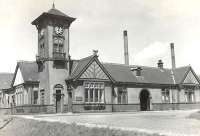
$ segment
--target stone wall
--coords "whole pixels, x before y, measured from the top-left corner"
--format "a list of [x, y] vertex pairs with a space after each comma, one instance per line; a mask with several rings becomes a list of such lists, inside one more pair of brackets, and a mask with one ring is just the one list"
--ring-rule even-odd
[[3, 115], [7, 115], [11, 114], [11, 109], [9, 108], [0, 108], [0, 116]]
[[130, 111], [140, 111], [140, 105], [138, 104], [113, 104], [112, 106], [113, 112], [117, 112]]
[[75, 113], [79, 113], [90, 112], [112, 112], [112, 105], [110, 104], [105, 104], [107, 105], [103, 104], [73, 104], [73, 110], [71, 110]]
[[17, 106], [10, 109], [12, 114], [21, 114], [36, 113], [55, 113], [55, 106], [53, 105], [25, 105], [23, 106]]
[[153, 110], [181, 110], [196, 109], [200, 109], [200, 103], [156, 103], [152, 104], [153, 106]]

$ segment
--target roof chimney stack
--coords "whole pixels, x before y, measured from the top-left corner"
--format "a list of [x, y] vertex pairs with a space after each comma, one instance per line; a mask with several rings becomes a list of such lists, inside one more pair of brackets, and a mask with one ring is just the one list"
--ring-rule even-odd
[[125, 64], [128, 65], [129, 65], [129, 60], [128, 47], [128, 38], [127, 31], [125, 30], [123, 31], [124, 43], [124, 55], [125, 59], [124, 57], [125, 61]]
[[163, 69], [163, 64], [162, 60], [159, 60], [157, 64], [158, 64], [158, 68]]
[[175, 69], [176, 68], [175, 59], [175, 54], [174, 47], [174, 43], [170, 43], [171, 49], [171, 57], [172, 65], [172, 69]]

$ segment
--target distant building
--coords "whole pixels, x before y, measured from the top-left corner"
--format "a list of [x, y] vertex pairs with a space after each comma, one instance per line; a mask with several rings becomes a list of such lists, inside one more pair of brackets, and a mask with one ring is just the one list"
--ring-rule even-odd
[[[156, 67], [139, 66], [135, 65], [129, 65], [128, 54], [128, 41], [127, 32], [124, 30], [124, 44], [125, 64], [103, 63], [99, 61], [97, 51], [94, 51], [92, 55], [78, 60], [74, 60], [70, 57], [69, 50], [69, 30], [71, 23], [76, 19], [66, 15], [58, 10], [54, 7], [48, 11], [43, 13], [31, 23], [36, 26], [38, 33], [38, 54], [34, 62], [22, 61], [18, 62], [12, 79], [9, 88], [2, 83], [0, 85], [1, 90], [0, 105], [2, 107], [2, 98], [5, 99], [2, 95], [7, 95], [6, 99], [7, 105], [11, 108], [13, 113], [45, 113], [68, 112], [106, 112], [129, 111], [136, 111], [184, 109], [200, 108], [200, 81], [191, 66], [188, 66], [176, 68], [175, 61], [174, 45], [171, 43], [172, 63], [172, 69], [165, 68], [162, 60], [159, 60]], [[3, 78], [0, 73], [0, 78], [5, 79], [9, 84], [10, 78]]]
[[12, 103], [11, 100], [12, 102], [12, 97], [11, 99], [8, 93], [9, 89], [11, 88], [11, 84], [13, 77], [14, 74], [10, 73], [0, 73], [0, 109], [3, 108], [10, 108], [10, 103]]

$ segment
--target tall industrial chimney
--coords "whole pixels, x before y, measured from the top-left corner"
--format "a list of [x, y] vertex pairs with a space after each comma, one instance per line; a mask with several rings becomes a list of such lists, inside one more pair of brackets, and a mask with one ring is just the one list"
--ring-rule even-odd
[[128, 47], [128, 40], [127, 31], [125, 30], [123, 31], [124, 43], [124, 52], [125, 64], [128, 65], [129, 65], [129, 60]]
[[174, 43], [170, 43], [171, 49], [171, 57], [172, 65], [172, 69], [175, 69], [176, 68], [175, 59], [175, 54], [174, 47]]

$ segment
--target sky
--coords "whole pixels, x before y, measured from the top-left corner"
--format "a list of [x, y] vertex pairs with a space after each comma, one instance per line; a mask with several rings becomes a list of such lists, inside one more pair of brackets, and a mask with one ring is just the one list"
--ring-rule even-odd
[[[125, 0], [54, 0], [56, 8], [68, 15], [76, 18], [70, 28], [70, 54], [73, 59], [79, 59], [91, 55], [93, 49], [98, 50], [99, 59], [103, 62], [120, 63], [124, 63], [123, 36], [123, 30], [128, 30], [129, 56], [129, 63], [135, 65], [157, 66], [158, 59], [162, 59], [166, 68], [171, 68], [170, 44], [172, 41], [175, 45], [176, 65], [178, 67], [187, 65], [191, 65], [196, 72], [196, 73], [200, 74], [200, 37], [199, 39], [200, 33], [200, 1], [198, 0]], [[30, 61], [34, 60], [37, 53], [37, 29], [30, 23], [41, 14], [48, 11], [52, 6], [53, 0], [1, 0], [0, 9], [0, 41], [0, 72], [14, 72], [18, 60], [25, 60]]]

